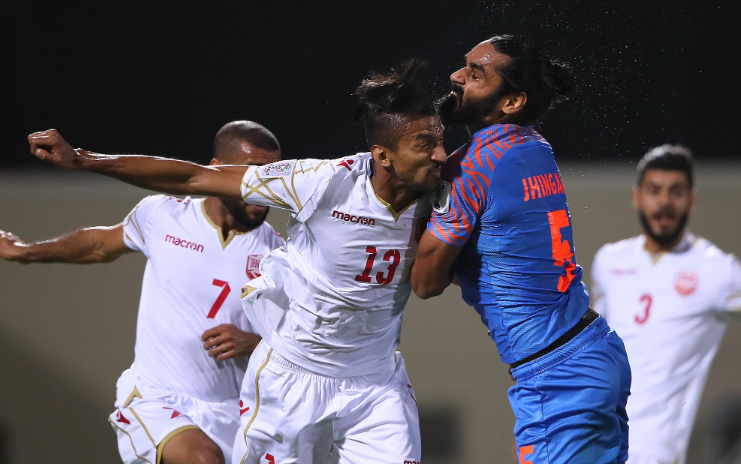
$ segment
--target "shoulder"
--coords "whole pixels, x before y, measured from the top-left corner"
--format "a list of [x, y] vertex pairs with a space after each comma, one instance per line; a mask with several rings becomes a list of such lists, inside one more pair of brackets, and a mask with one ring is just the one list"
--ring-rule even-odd
[[714, 262], [719, 264], [723, 263], [728, 265], [732, 265], [739, 260], [737, 257], [731, 253], [727, 253], [708, 240], [702, 237], [695, 237], [691, 245], [690, 250], [695, 257]]
[[604, 260], [610, 260], [616, 257], [624, 256], [629, 253], [635, 250], [642, 238], [641, 236], [636, 236], [616, 242], [603, 245], [597, 252], [595, 256], [595, 263]]
[[288, 160], [270, 164], [259, 168], [258, 173], [263, 177], [280, 177], [311, 176], [323, 179], [328, 179], [338, 177], [344, 177], [349, 173], [357, 174], [362, 173], [370, 169], [370, 163], [372, 159], [369, 153], [361, 153], [356, 155], [327, 160], [313, 159]]
[[372, 170], [372, 157], [370, 153], [358, 153], [354, 155], [327, 161], [332, 166], [332, 170], [337, 174], [341, 176], [348, 174], [355, 176], [366, 174]]
[[192, 206], [193, 201], [190, 197], [180, 198], [164, 195], [150, 195], [141, 200], [136, 206], [132, 212], [136, 212], [138, 215], [142, 214], [148, 214], [155, 211], [167, 210], [171, 211], [184, 210]]

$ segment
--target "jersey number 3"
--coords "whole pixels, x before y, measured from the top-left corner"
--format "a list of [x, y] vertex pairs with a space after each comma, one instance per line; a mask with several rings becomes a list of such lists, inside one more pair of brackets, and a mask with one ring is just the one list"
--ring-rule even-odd
[[554, 265], [561, 267], [565, 266], [565, 274], [560, 276], [558, 283], [557, 289], [562, 292], [566, 292], [571, 282], [575, 276], [573, 273], [576, 267], [576, 265], [570, 243], [566, 240], [562, 240], [561, 229], [569, 226], [569, 219], [566, 210], [558, 210], [548, 213], [551, 234]]

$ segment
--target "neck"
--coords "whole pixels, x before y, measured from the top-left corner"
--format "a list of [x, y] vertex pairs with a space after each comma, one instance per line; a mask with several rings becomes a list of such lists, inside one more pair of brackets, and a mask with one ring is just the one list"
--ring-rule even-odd
[[685, 231], [681, 231], [683, 232], [672, 242], [667, 244], [661, 244], [652, 239], [648, 234], [644, 233], [645, 240], [644, 247], [648, 252], [653, 253], [667, 252], [672, 250], [681, 242], [685, 235]]
[[490, 126], [496, 124], [515, 124], [508, 115], [497, 117], [493, 115], [485, 118], [477, 124], [467, 125], [466, 127], [469, 133], [469, 136], [482, 129]]
[[204, 201], [204, 206], [206, 213], [211, 221], [219, 228], [220, 228], [223, 239], [226, 240], [232, 231], [237, 232], [248, 232], [252, 229], [248, 228], [235, 220], [234, 216], [229, 212], [223, 204], [220, 199], [213, 197], [207, 197]]
[[377, 196], [390, 205], [393, 210], [398, 213], [422, 196], [422, 192], [410, 188], [402, 181], [396, 177], [392, 176], [387, 170], [380, 166], [374, 160], [371, 181], [375, 192]]

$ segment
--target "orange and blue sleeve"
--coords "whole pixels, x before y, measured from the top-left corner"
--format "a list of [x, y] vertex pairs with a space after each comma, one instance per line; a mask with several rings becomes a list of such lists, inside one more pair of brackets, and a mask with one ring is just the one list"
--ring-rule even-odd
[[450, 245], [457, 246], [465, 245], [484, 211], [486, 206], [491, 174], [494, 166], [482, 155], [481, 150], [472, 149], [466, 156], [458, 159], [451, 157], [450, 165], [446, 166], [444, 178], [451, 183], [449, 207], [446, 212], [434, 211], [428, 226], [428, 230], [442, 241]]

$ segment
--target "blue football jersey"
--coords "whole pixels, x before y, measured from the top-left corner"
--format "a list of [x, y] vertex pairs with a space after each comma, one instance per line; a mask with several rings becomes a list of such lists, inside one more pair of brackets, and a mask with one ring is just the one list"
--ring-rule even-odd
[[577, 264], [574, 251], [571, 221], [562, 180], [551, 148], [547, 141], [530, 127], [507, 124], [497, 124], [476, 132], [468, 143], [455, 152], [444, 166], [442, 183], [428, 230], [445, 243], [463, 248], [454, 266], [461, 287], [464, 300], [475, 308], [490, 331], [503, 362], [512, 363], [525, 358], [546, 347], [575, 325], [588, 309], [588, 294], [582, 280], [582, 268]]

